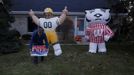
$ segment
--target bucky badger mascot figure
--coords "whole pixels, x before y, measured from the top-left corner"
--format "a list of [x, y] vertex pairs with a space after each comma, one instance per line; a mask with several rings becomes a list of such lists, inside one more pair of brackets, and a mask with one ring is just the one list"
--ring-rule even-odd
[[97, 52], [97, 48], [98, 48], [98, 52], [101, 53], [106, 53], [107, 50], [105, 45], [105, 41], [108, 41], [113, 35], [113, 31], [107, 26], [109, 25], [105, 25], [109, 22], [110, 18], [110, 14], [109, 11], [111, 10], [107, 9], [101, 9], [97, 8], [99, 9], [88, 10], [84, 11], [86, 12], [85, 18], [88, 23], [88, 26], [86, 28], [86, 36], [85, 36], [88, 40], [89, 38], [90, 43], [89, 41], [89, 52], [91, 53], [95, 53]]

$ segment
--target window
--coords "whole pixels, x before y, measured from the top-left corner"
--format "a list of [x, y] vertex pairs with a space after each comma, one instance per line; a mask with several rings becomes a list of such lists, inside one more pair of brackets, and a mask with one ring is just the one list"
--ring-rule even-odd
[[31, 17], [28, 17], [28, 32], [32, 32], [37, 29], [38, 26], [33, 22]]
[[78, 18], [77, 21], [77, 26], [79, 29], [79, 31], [84, 31], [84, 18]]

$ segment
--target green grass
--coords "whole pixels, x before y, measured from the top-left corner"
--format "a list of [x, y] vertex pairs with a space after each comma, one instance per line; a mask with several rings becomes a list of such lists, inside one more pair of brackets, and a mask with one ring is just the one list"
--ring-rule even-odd
[[49, 54], [46, 58], [45, 56], [45, 61], [40, 63], [37, 65], [32, 64], [31, 59], [29, 55], [29, 52], [26, 46], [24, 46], [22, 47], [20, 52], [16, 53], [9, 54], [3, 55], [1, 53], [0, 58], [0, 75], [134, 75], [134, 56], [132, 52], [134, 52], [133, 49], [133, 45], [112, 44], [108, 44], [108, 53], [107, 55], [95, 54], [91, 55], [87, 54], [88, 48], [88, 46], [70, 46], [64, 45], [62, 46], [63, 52], [62, 56], [58, 57], [55, 57], [53, 53], [53, 49], [51, 47], [50, 50]]

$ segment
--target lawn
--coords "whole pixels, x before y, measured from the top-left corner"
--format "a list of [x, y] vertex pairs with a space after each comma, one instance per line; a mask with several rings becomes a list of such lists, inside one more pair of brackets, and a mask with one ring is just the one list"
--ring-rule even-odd
[[63, 53], [60, 57], [56, 57], [54, 56], [52, 47], [51, 46], [49, 54], [46, 58], [45, 56], [45, 61], [40, 63], [37, 65], [32, 64], [31, 60], [27, 46], [23, 46], [18, 53], [7, 54], [3, 55], [1, 53], [0, 58], [0, 75], [134, 75], [134, 57], [133, 45], [128, 43], [129, 44], [125, 45], [120, 43], [111, 43], [107, 45], [108, 49], [108, 54], [103, 55], [101, 54], [96, 54], [90, 55], [92, 54], [87, 54], [88, 48], [88, 46], [76, 45], [73, 46], [69, 45], [62, 45]]

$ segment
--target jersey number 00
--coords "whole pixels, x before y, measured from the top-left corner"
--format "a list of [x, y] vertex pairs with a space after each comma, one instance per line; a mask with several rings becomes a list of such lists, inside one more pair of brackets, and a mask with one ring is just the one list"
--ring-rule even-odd
[[52, 22], [44, 22], [44, 28], [52, 28]]

